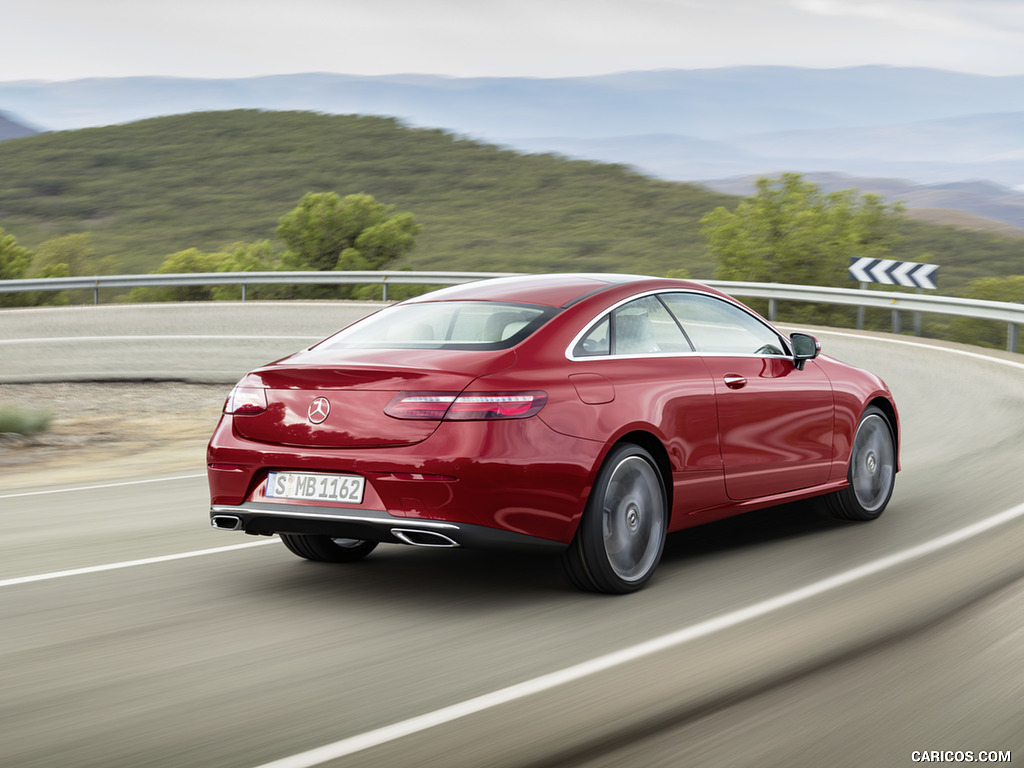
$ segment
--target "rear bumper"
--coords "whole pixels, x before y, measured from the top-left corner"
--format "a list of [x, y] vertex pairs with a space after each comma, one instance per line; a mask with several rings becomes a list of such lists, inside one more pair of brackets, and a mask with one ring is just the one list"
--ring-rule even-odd
[[214, 529], [240, 531], [257, 535], [280, 533], [318, 535], [429, 547], [478, 547], [519, 550], [560, 552], [566, 548], [564, 543], [505, 530], [460, 522], [415, 519], [391, 515], [387, 511], [362, 509], [355, 510], [310, 506], [296, 507], [289, 505], [255, 502], [247, 502], [240, 505], [213, 505], [210, 510], [211, 524]]
[[[462, 533], [460, 547], [479, 541], [550, 541], [566, 545], [574, 537], [604, 445], [554, 432], [539, 419], [445, 423], [428, 439], [414, 445], [363, 449], [341, 448], [332, 450], [261, 444], [241, 437], [233, 430], [231, 417], [224, 416], [207, 449], [211, 507], [239, 510], [231, 513], [245, 521], [241, 529], [254, 532], [323, 533], [358, 524], [373, 527], [368, 536], [350, 536], [341, 532], [337, 537], [392, 541], [387, 525], [397, 521], [398, 527], [417, 529], [439, 523], [455, 524]], [[283, 505], [264, 493], [270, 471], [353, 474], [365, 478], [365, 493], [360, 505], [319, 503], [298, 500]], [[385, 523], [364, 522], [382, 515]]]

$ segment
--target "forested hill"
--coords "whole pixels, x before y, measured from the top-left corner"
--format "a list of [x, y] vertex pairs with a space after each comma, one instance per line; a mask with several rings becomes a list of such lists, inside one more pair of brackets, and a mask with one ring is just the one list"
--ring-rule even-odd
[[[308, 192], [369, 193], [379, 201], [412, 213], [423, 227], [414, 252], [400, 265], [420, 269], [503, 271], [625, 271], [658, 274], [681, 268], [698, 278], [711, 278], [715, 270], [698, 222], [717, 205], [733, 206], [738, 199], [689, 185], [650, 179], [620, 166], [568, 160], [550, 155], [524, 155], [466, 140], [438, 130], [411, 129], [393, 119], [292, 112], [207, 112], [152, 119], [125, 125], [43, 134], [0, 143], [0, 227], [29, 250], [58, 235], [89, 232], [99, 260], [109, 257], [107, 268], [120, 272], [153, 271], [170, 254], [193, 247], [209, 252], [238, 241], [273, 240], [278, 222]], [[942, 278], [950, 288], [976, 276], [1024, 273], [1018, 240], [909, 223], [897, 258], [913, 258], [946, 265]]]
[[618, 166], [520, 154], [465, 140], [437, 130], [409, 129], [394, 119], [287, 112], [230, 111], [201, 113], [153, 119], [126, 125], [54, 133], [0, 143], [0, 225], [28, 248], [58, 234], [91, 231], [98, 255], [113, 255], [120, 270], [154, 270], [168, 254], [191, 247], [209, 251], [234, 242], [273, 239], [277, 223], [308, 192], [369, 193], [382, 202], [412, 213], [423, 227], [415, 250], [403, 267], [469, 270], [630, 270], [661, 272], [683, 266], [706, 276], [712, 271], [697, 224], [704, 213], [734, 199], [692, 186], [649, 179]]

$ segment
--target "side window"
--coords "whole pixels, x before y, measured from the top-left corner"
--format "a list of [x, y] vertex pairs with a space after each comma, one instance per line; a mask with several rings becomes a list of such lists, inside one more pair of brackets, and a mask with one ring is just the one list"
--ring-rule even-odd
[[623, 355], [688, 352], [692, 351], [678, 325], [662, 303], [655, 296], [648, 296], [628, 303], [614, 310], [611, 315], [612, 347], [612, 354]]
[[573, 356], [577, 357], [600, 356], [607, 356], [610, 352], [610, 324], [609, 317], [605, 316], [602, 320], [593, 327], [576, 345], [573, 350]]
[[655, 296], [649, 296], [627, 303], [612, 312], [612, 345], [613, 353], [618, 355], [663, 353], [691, 351], [678, 325], [660, 301]]
[[715, 297], [686, 293], [663, 294], [663, 299], [679, 322], [698, 351], [705, 354], [762, 355], [785, 355], [785, 345], [776, 332], [752, 315], [729, 303]]
[[693, 349], [670, 312], [654, 295], [629, 302], [614, 310], [599, 321], [577, 343], [573, 350], [573, 357], [656, 354], [691, 353]]

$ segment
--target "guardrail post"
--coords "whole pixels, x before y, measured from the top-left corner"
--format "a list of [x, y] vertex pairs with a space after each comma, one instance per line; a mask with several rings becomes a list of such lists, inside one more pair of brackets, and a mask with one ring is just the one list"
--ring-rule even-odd
[[97, 279], [94, 285], [94, 305], [99, 305], [99, 280]]
[[[865, 306], [859, 305], [857, 312], [857, 329], [863, 331], [865, 315]], [[860, 290], [868, 290], [868, 283], [864, 282], [860, 282]]]
[[769, 301], [769, 322], [776, 322], [776, 299], [772, 298]]
[[246, 302], [247, 298], [247, 284], [243, 282], [242, 287], [242, 293], [241, 300]]
[[1008, 325], [1008, 335], [1007, 350], [1011, 352], [1015, 352], [1018, 344], [1018, 335], [1019, 327], [1016, 323], [1010, 322]]
[[387, 277], [386, 275], [382, 277], [382, 301], [388, 302], [388, 290]]
[[900, 310], [894, 309], [892, 312], [892, 333], [897, 334], [901, 334], [901, 321]]

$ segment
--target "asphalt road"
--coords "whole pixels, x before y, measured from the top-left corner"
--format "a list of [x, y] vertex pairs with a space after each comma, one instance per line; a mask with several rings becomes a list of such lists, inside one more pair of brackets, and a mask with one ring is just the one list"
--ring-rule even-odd
[[0, 383], [140, 379], [232, 384], [247, 370], [313, 343], [384, 305], [378, 302], [266, 302], [243, 304], [206, 302], [202, 303], [107, 305], [92, 307], [53, 307], [0, 312]]
[[[864, 338], [821, 332], [825, 352], [883, 374], [897, 397], [904, 425], [903, 469], [887, 514], [872, 524], [839, 524], [806, 504], [764, 511], [672, 536], [656, 578], [639, 594], [614, 598], [575, 592], [548, 558], [454, 550], [432, 551], [382, 546], [362, 563], [341, 567], [303, 562], [278, 543], [210, 530], [203, 467], [174, 477], [103, 478], [76, 488], [20, 485], [8, 476], [0, 500], [0, 765], [22, 768], [164, 766], [256, 767], [280, 760], [280, 766], [912, 766], [914, 750], [1024, 752], [1024, 596], [1017, 581], [1024, 572], [1024, 361], [1019, 357], [889, 337]], [[241, 320], [242, 327], [283, 336], [322, 333], [296, 315], [296, 326]], [[193, 323], [195, 336], [212, 336], [210, 315], [180, 311], [174, 323]], [[171, 323], [140, 311], [133, 329], [166, 336]], [[218, 357], [224, 340], [195, 338], [184, 351]], [[312, 321], [336, 322], [333, 310], [312, 305]], [[13, 339], [8, 313], [0, 313], [0, 338]], [[229, 336], [238, 329], [238, 314], [219, 320]], [[91, 346], [71, 346], [77, 361]]]

